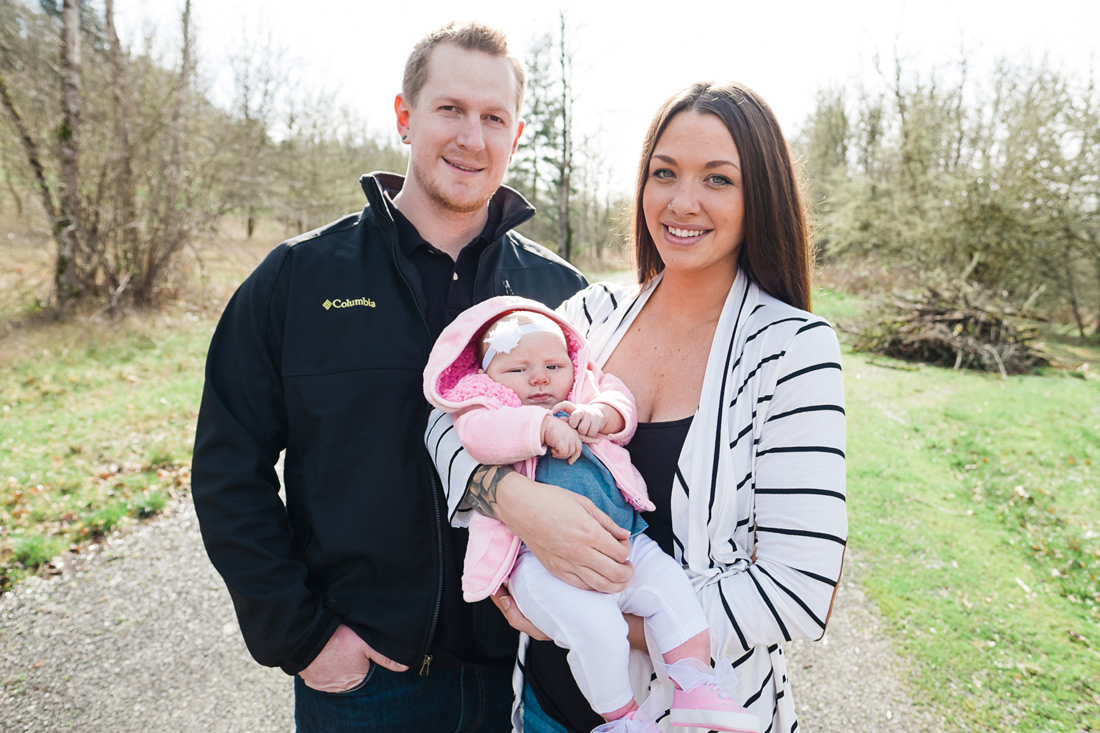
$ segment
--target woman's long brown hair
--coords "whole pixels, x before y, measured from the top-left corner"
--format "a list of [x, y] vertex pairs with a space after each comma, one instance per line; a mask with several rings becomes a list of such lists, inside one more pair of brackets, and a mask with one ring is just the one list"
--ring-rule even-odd
[[646, 223], [642, 202], [652, 156], [658, 140], [673, 117], [685, 111], [716, 115], [731, 133], [741, 162], [744, 205], [743, 239], [739, 250], [738, 267], [761, 288], [776, 298], [801, 309], [810, 310], [811, 302], [810, 270], [812, 261], [812, 248], [803, 201], [790, 152], [777, 120], [769, 107], [755, 92], [737, 83], [720, 84], [697, 83], [673, 96], [659, 109], [646, 135], [642, 151], [633, 211], [633, 242], [639, 282], [648, 282], [665, 268]]

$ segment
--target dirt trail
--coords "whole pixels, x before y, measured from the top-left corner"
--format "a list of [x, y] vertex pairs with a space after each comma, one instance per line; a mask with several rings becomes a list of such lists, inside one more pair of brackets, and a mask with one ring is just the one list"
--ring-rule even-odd
[[[292, 685], [283, 672], [262, 667], [251, 661], [240, 637], [226, 590], [205, 557], [191, 503], [185, 500], [166, 517], [113, 539], [92, 558], [58, 578], [30, 581], [0, 599], [0, 726], [9, 733], [73, 730], [124, 733], [190, 733], [292, 731]], [[942, 729], [914, 708], [898, 674], [902, 666], [881, 634], [875, 613], [858, 586], [858, 563], [849, 558], [848, 571], [839, 594], [826, 642], [789, 644], [790, 667], [801, 718], [800, 731], [814, 733], [922, 733]]]

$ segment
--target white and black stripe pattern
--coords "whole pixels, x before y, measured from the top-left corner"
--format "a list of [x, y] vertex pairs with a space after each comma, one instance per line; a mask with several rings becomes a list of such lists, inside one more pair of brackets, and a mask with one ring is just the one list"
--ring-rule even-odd
[[[725, 304], [711, 348], [700, 403], [675, 471], [672, 506], [676, 558], [684, 564], [710, 621], [713, 657], [730, 659], [741, 681], [734, 695], [760, 718], [763, 731], [795, 731], [798, 727], [781, 643], [794, 639], [817, 639], [823, 634], [840, 574], [847, 535], [844, 462], [845, 426], [839, 343], [826, 321], [774, 299], [739, 273]], [[592, 285], [558, 309], [588, 337], [593, 360], [602, 367], [660, 280], [645, 288]], [[425, 441], [443, 478], [453, 524], [466, 524], [463, 496], [476, 463], [465, 454], [451, 427], [453, 419], [434, 413]], [[636, 654], [631, 678], [643, 689], [652, 678], [653, 670]], [[657, 681], [651, 689], [671, 702], [671, 686]], [[517, 667], [516, 691], [523, 681]]]
[[466, 453], [454, 429], [454, 415], [435, 408], [431, 414], [425, 437], [425, 443], [440, 478], [447, 501], [450, 523], [456, 527], [466, 527], [469, 523], [471, 509], [463, 500], [473, 474], [480, 464]]
[[[712, 344], [700, 403], [675, 472], [672, 504], [676, 557], [683, 562], [710, 620], [714, 658], [730, 658], [741, 680], [737, 698], [760, 717], [763, 731], [789, 731], [798, 729], [781, 642], [822, 636], [840, 574], [847, 536], [844, 460], [845, 423], [839, 345], [832, 329], [824, 320], [774, 299], [739, 274], [730, 292]], [[604, 365], [657, 283], [643, 289], [588, 288], [563, 306], [568, 317], [586, 329], [595, 362]]]

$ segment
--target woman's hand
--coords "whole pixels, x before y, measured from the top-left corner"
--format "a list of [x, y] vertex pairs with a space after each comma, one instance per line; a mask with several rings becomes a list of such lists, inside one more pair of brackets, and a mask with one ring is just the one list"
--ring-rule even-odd
[[618, 592], [626, 587], [633, 575], [633, 567], [627, 560], [630, 551], [629, 532], [616, 524], [589, 499], [562, 488], [532, 481], [513, 471], [493, 481], [493, 514], [524, 542], [528, 548], [552, 575], [578, 588], [603, 592]]
[[503, 584], [495, 593], [490, 596], [493, 602], [505, 617], [508, 622], [514, 629], [527, 634], [533, 639], [540, 641], [550, 641], [551, 639], [535, 626], [519, 609], [510, 593], [507, 585]]

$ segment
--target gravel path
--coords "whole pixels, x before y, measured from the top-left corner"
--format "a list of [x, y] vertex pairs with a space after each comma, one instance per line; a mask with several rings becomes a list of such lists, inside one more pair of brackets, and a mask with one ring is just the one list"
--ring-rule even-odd
[[[204, 554], [192, 505], [185, 500], [166, 517], [116, 537], [57, 578], [30, 580], [0, 599], [0, 729], [8, 733], [74, 730], [119, 733], [172, 732], [191, 733], [288, 731], [293, 729], [291, 683], [281, 671], [261, 667], [250, 659], [239, 634], [228, 595]], [[858, 587], [859, 565], [850, 555], [826, 641], [787, 645], [803, 731], [811, 733], [924, 733], [943, 729], [913, 705], [899, 678], [902, 665], [883, 636], [873, 609]]]

